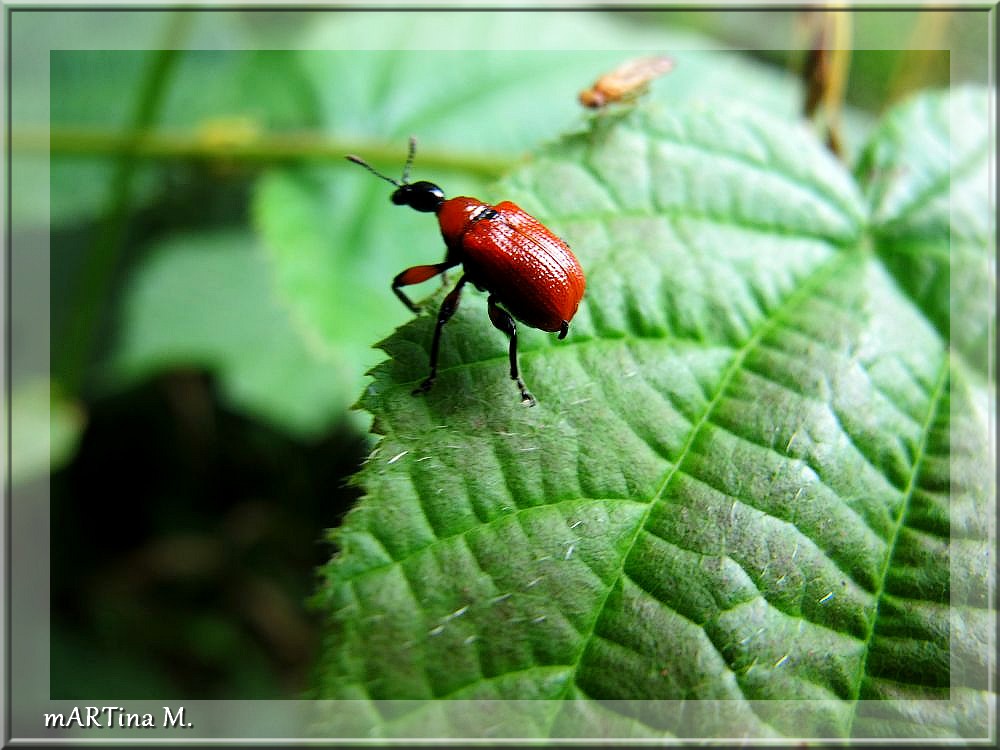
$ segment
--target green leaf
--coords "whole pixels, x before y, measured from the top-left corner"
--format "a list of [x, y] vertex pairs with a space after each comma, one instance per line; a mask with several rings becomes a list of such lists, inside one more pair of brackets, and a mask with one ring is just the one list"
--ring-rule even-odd
[[995, 231], [995, 208], [990, 199], [990, 153], [994, 142], [989, 129], [989, 95], [984, 89], [962, 88], [950, 95], [942, 93], [921, 96], [894, 110], [880, 127], [859, 162], [857, 173], [872, 205], [872, 231], [880, 257], [900, 285], [967, 362], [985, 376], [987, 370], [989, 348], [995, 326], [995, 259], [993, 254]]
[[995, 324], [995, 268], [992, 251], [996, 215], [989, 196], [988, 96], [984, 90], [966, 88], [916, 98], [893, 111], [873, 138], [858, 169], [872, 205], [872, 232], [878, 254], [903, 290], [958, 354], [934, 421], [928, 424], [926, 441], [886, 578], [861, 696], [870, 699], [858, 713], [855, 724], [865, 735], [903, 737], [965, 737], [981, 735], [989, 701], [990, 645], [996, 614], [989, 608], [990, 504], [996, 490], [985, 449], [989, 442], [988, 396], [983, 388], [968, 383], [966, 363], [978, 370], [971, 379], [978, 381], [991, 370], [989, 337]]
[[992, 467], [983, 452], [989, 436], [988, 418], [982, 406], [975, 404], [974, 392], [954, 370], [949, 383], [944, 383], [937, 412], [927, 426], [926, 440], [909, 491], [909, 500], [885, 578], [877, 622], [870, 645], [861, 696], [865, 699], [855, 719], [856, 735], [880, 737], [971, 737], [983, 734], [990, 701], [991, 643], [995, 629], [995, 613], [989, 606], [992, 568], [991, 531], [992, 501], [995, 491]]
[[116, 388], [172, 367], [205, 367], [220, 377], [221, 390], [231, 405], [302, 436], [318, 435], [338, 419], [354, 399], [356, 393], [343, 389], [352, 364], [308, 345], [308, 341], [295, 327], [286, 309], [274, 298], [264, 255], [253, 235], [242, 231], [222, 231], [210, 234], [175, 237], [154, 248], [132, 278], [123, 303], [123, 326], [115, 350], [104, 369], [104, 387]]
[[[154, 56], [146, 51], [55, 50], [50, 56], [51, 108], [50, 127], [101, 128], [110, 133], [128, 128], [145, 72]], [[105, 157], [67, 157], [55, 153], [51, 159], [51, 176], [44, 170], [31, 170], [49, 177], [50, 211], [24, 214], [24, 219], [41, 223], [51, 220], [53, 227], [94, 217], [107, 207], [112, 180], [115, 170], [114, 161]], [[139, 169], [133, 189], [133, 200], [136, 205], [147, 205], [155, 196], [159, 171], [147, 165]]]
[[[990, 496], [986, 421], [973, 407], [975, 393], [951, 364], [946, 338], [882, 263], [880, 231], [853, 180], [810, 134], [781, 120], [715, 105], [664, 112], [653, 107], [602, 121], [545, 149], [498, 188], [568, 240], [587, 272], [588, 291], [566, 341], [521, 327], [521, 368], [540, 405], [524, 410], [506, 373], [506, 341], [487, 322], [482, 294], [468, 294], [444, 334], [438, 383], [424, 398], [409, 393], [425, 375], [433, 318], [425, 315], [405, 325], [381, 344], [387, 355], [362, 399], [383, 438], [357, 479], [368, 494], [331, 536], [340, 551], [327, 566], [317, 602], [329, 614], [329, 635], [317, 689], [320, 697], [370, 700], [360, 721], [369, 734], [384, 736], [833, 736], [976, 736], [985, 732], [986, 681], [960, 682], [950, 697], [951, 663], [982, 668], [979, 648], [993, 614], [984, 608], [986, 573], [949, 575], [948, 554], [972, 560], [989, 548], [984, 504]], [[885, 726], [867, 699], [902, 696]], [[949, 599], [957, 582], [966, 594], [948, 641]], [[465, 700], [534, 698], [507, 710]], [[961, 523], [969, 545], [948, 546], [950, 523]]]
[[[185, 130], [209, 139], [232, 133], [239, 137], [256, 133], [308, 128], [318, 123], [319, 111], [314, 89], [293, 52], [278, 50], [185, 50], [171, 76], [155, 128], [173, 131]], [[51, 123], [54, 128], [87, 129], [112, 135], [130, 127], [136, 95], [154, 53], [144, 50], [58, 50], [51, 55]], [[51, 221], [57, 225], [91, 218], [106, 208], [109, 182], [114, 171], [113, 160], [104, 156], [55, 155], [52, 160], [51, 191]], [[148, 205], [163, 191], [163, 165], [148, 163], [140, 165], [131, 198], [134, 206]], [[219, 27], [210, 32], [220, 45], [225, 34]], [[47, 214], [25, 217], [39, 221], [49, 219]], [[237, 38], [228, 43], [244, 43]]]
[[[720, 48], [718, 40], [677, 28], [663, 29], [628, 14], [571, 13], [552, 15], [503, 10], [468, 13], [371, 14], [357, 13], [330, 15], [305, 41], [300, 60], [315, 82], [326, 126], [338, 133], [371, 138], [419, 136], [422, 142], [461, 150], [474, 149], [516, 155], [531, 145], [557, 137], [567, 124], [588, 119], [577, 102], [578, 91], [591, 85], [598, 76], [637, 55], [668, 52], [675, 60], [674, 72], [651, 85], [650, 96], [672, 102], [742, 98], [790, 116], [798, 112], [800, 85], [795, 76]], [[526, 40], [525, 26], [535, 29], [539, 36]]]
[[377, 362], [378, 357], [370, 345], [383, 329], [389, 310], [398, 315], [395, 301], [385, 298], [388, 285], [382, 266], [362, 241], [354, 241], [359, 227], [346, 227], [343, 217], [358, 198], [306, 172], [276, 170], [259, 180], [254, 204], [256, 225], [266, 245], [277, 292], [285, 300], [299, 330], [318, 351], [345, 364], [340, 385], [346, 393], [358, 394], [363, 382], [363, 373]]
[[[40, 478], [63, 466], [74, 454], [86, 422], [86, 416], [80, 404], [69, 399], [46, 378], [38, 378], [19, 383], [14, 387], [10, 404], [10, 425], [12, 441], [10, 445], [10, 460], [11, 482], [16, 485]], [[6, 429], [0, 439], [0, 446], [6, 456], [8, 434]]]

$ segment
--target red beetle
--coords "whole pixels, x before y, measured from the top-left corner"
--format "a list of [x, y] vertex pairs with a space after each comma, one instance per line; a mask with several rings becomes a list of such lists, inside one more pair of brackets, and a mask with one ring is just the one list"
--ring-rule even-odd
[[397, 275], [392, 284], [393, 291], [412, 312], [420, 311], [403, 292], [401, 287], [422, 282], [461, 263], [464, 272], [454, 289], [447, 295], [438, 313], [430, 354], [430, 373], [413, 394], [429, 391], [436, 377], [441, 330], [457, 309], [462, 288], [467, 281], [488, 294], [488, 311], [492, 324], [509, 337], [510, 376], [518, 385], [523, 403], [533, 407], [536, 403], [519, 376], [515, 318], [532, 327], [566, 336], [585, 290], [585, 280], [582, 268], [567, 244], [533, 217], [508, 200], [492, 206], [470, 197], [445, 198], [443, 191], [436, 185], [427, 181], [407, 182], [415, 151], [415, 139], [410, 138], [408, 155], [401, 181], [396, 181], [380, 173], [356, 155], [345, 157], [397, 187], [390, 198], [394, 204], [409, 206], [419, 212], [436, 213], [447, 250], [444, 262], [413, 266]]

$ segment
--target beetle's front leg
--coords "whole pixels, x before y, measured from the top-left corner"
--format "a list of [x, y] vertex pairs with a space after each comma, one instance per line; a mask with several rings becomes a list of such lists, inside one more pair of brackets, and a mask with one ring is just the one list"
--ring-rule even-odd
[[436, 275], [444, 273], [448, 269], [458, 264], [447, 260], [442, 263], [413, 266], [403, 271], [396, 276], [392, 283], [392, 290], [408, 309], [414, 313], [419, 313], [420, 307], [415, 305], [401, 289], [401, 287], [420, 283], [429, 279]]
[[457, 310], [460, 300], [461, 291], [468, 278], [464, 274], [454, 288], [445, 298], [438, 313], [436, 325], [432, 341], [430, 360], [430, 375], [412, 392], [415, 395], [429, 391], [436, 377], [441, 333], [444, 326]]

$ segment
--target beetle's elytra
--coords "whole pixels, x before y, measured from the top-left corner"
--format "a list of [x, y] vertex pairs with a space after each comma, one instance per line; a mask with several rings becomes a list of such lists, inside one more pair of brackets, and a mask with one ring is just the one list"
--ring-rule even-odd
[[398, 274], [391, 284], [394, 292], [413, 313], [419, 310], [401, 289], [405, 286], [419, 283], [458, 265], [463, 266], [463, 275], [442, 304], [438, 314], [431, 347], [429, 374], [413, 394], [429, 391], [436, 378], [441, 330], [458, 307], [462, 288], [467, 282], [488, 293], [488, 312], [492, 324], [509, 338], [510, 377], [519, 387], [522, 403], [532, 407], [536, 403], [519, 376], [515, 319], [529, 326], [564, 336], [584, 294], [585, 280], [581, 266], [567, 244], [537, 220], [512, 202], [506, 201], [493, 206], [471, 197], [445, 198], [441, 188], [427, 181], [407, 182], [415, 151], [415, 139], [410, 138], [408, 155], [401, 180], [397, 182], [377, 171], [357, 156], [346, 157], [397, 187], [390, 197], [394, 204], [409, 206], [419, 212], [436, 213], [446, 248], [445, 258], [441, 263], [413, 266]]

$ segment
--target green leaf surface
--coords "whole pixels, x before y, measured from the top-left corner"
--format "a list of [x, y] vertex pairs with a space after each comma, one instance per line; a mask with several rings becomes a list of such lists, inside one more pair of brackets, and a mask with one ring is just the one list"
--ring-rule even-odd
[[881, 259], [903, 289], [971, 366], [985, 376], [995, 321], [995, 267], [994, 244], [996, 211], [991, 199], [990, 155], [994, 142], [989, 126], [989, 98], [986, 90], [968, 87], [949, 94], [924, 95], [896, 109], [877, 131], [858, 164], [857, 173], [872, 206], [872, 230]]
[[[433, 317], [421, 315], [380, 344], [390, 358], [376, 367], [362, 401], [383, 438], [358, 477], [367, 495], [331, 536], [340, 551], [326, 567], [317, 603], [329, 614], [328, 642], [317, 687], [320, 697], [365, 701], [349, 715], [373, 736], [452, 736], [964, 736], [984, 732], [985, 680], [951, 679], [985, 666], [980, 648], [993, 616], [986, 604], [980, 557], [988, 548], [987, 422], [975, 406], [976, 392], [953, 367], [946, 336], [884, 263], [879, 201], [869, 187], [869, 205], [847, 172], [802, 128], [749, 111], [693, 104], [680, 110], [651, 107], [601, 121], [542, 150], [496, 190], [537, 216], [570, 243], [587, 273], [588, 291], [565, 342], [521, 326], [521, 371], [540, 404], [525, 410], [506, 374], [506, 340], [487, 323], [484, 295], [470, 292], [444, 334], [438, 383], [424, 398], [409, 393], [425, 375]], [[521, 699], [508, 725], [484, 699]], [[869, 699], [901, 696], [888, 719]], [[954, 523], [968, 543], [948, 544]]]
[[231, 405], [304, 437], [320, 434], [340, 417], [356, 396], [342, 387], [351, 364], [312, 348], [294, 325], [287, 310], [274, 298], [264, 254], [253, 234], [236, 230], [172, 238], [153, 249], [131, 280], [123, 304], [124, 326], [104, 372], [104, 387], [120, 387], [172, 367], [205, 367], [218, 376], [222, 390]]
[[855, 718], [856, 734], [877, 737], [967, 737], [981, 735], [992, 696], [989, 691], [995, 613], [989, 606], [992, 570], [992, 498], [996, 496], [993, 472], [985, 452], [990, 428], [983, 412], [973, 401], [975, 392], [954, 369], [950, 382], [943, 384], [939, 407], [928, 427], [917, 473], [910, 484], [908, 502], [884, 582], [878, 617], [870, 645], [861, 696], [866, 702]]

